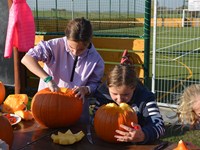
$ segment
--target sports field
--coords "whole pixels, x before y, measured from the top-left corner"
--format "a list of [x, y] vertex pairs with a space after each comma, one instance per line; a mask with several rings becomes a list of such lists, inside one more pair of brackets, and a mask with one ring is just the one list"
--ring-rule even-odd
[[[183, 90], [187, 86], [194, 83], [198, 83], [200, 78], [200, 71], [199, 66], [200, 62], [200, 54], [199, 56], [200, 44], [199, 40], [200, 38], [200, 27], [199, 22], [188, 22], [186, 27], [181, 26], [182, 22], [180, 17], [178, 18], [165, 18], [163, 23], [161, 18], [158, 18], [158, 25], [156, 28], [156, 35], [153, 34], [153, 24], [151, 24], [150, 47], [150, 52], [149, 56], [150, 60], [149, 69], [149, 81], [151, 81], [152, 73], [154, 73], [152, 70], [152, 65], [155, 65], [155, 91], [158, 101], [163, 103], [172, 104], [176, 104], [177, 98]], [[94, 16], [89, 16], [94, 28], [94, 36], [110, 37], [127, 38], [138, 38], [145, 39], [144, 32], [144, 18], [127, 19], [126, 16], [119, 18], [109, 18], [108, 12], [101, 14], [103, 18], [99, 18], [102, 20], [98, 20], [98, 13], [93, 13]], [[57, 20], [47, 17], [39, 20], [39, 29], [43, 31], [54, 31], [62, 32], [67, 20], [60, 18]], [[153, 44], [156, 48], [155, 56], [153, 59]], [[43, 12], [43, 16], [52, 15], [51, 13], [47, 12]], [[152, 37], [156, 36], [156, 42], [155, 44]], [[112, 12], [112, 16], [116, 16], [118, 15]], [[42, 16], [42, 12], [39, 12], [39, 16]], [[155, 60], [155, 64], [152, 64], [153, 60]], [[67, 16], [70, 16], [70, 13], [67, 13]], [[134, 20], [140, 21], [136, 23]], [[55, 26], [57, 30], [55, 30]]]
[[[156, 84], [155, 85], [155, 89], [158, 101], [164, 103], [173, 104], [177, 104], [177, 100], [184, 88], [191, 84], [195, 83], [199, 83], [200, 75], [200, 41], [199, 43], [200, 37], [200, 27], [157, 27], [156, 40], [156, 54], [155, 58], [153, 58], [153, 28], [151, 28], [151, 38], [150, 43], [151, 47], [150, 52], [150, 62], [149, 67], [150, 75], [152, 75], [152, 60], [155, 59], [156, 64], [155, 65], [155, 80]], [[119, 35], [123, 33], [127, 33], [131, 36], [135, 35], [141, 37], [142, 37], [144, 32], [142, 27], [133, 27], [131, 28], [127, 28], [103, 30], [95, 31], [96, 34], [101, 33], [108, 34], [112, 34]]]
[[155, 86], [157, 97], [158, 97], [158, 101], [173, 104], [177, 104], [178, 96], [183, 92], [184, 88], [191, 84], [195, 83], [199, 83], [200, 75], [200, 71], [199, 67], [200, 61], [200, 45], [199, 41], [200, 37], [200, 27], [180, 27], [176, 28], [162, 27], [157, 28], [156, 41], [156, 57], [151, 59], [156, 59], [156, 68], [155, 72], [156, 80], [156, 88]]

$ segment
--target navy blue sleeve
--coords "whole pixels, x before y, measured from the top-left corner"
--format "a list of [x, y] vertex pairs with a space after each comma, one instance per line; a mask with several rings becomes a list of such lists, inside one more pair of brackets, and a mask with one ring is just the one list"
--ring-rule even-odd
[[143, 124], [142, 129], [145, 134], [145, 141], [144, 139], [143, 143], [149, 143], [154, 141], [158, 139], [163, 135], [164, 135], [165, 131], [164, 122], [161, 115], [158, 107], [156, 101], [150, 101], [146, 103], [145, 104], [143, 111], [142, 109], [143, 116], [143, 120], [141, 124]]
[[105, 104], [107, 104], [113, 102], [114, 102], [111, 98], [107, 87], [106, 84], [107, 83], [103, 83], [96, 91], [94, 95], [95, 99], [96, 99], [95, 102], [95, 106], [93, 110], [93, 114], [95, 114], [95, 113], [98, 109], [99, 107]]
[[165, 132], [165, 128], [163, 119], [160, 112], [159, 108], [157, 105], [154, 94], [143, 86], [139, 86], [135, 91], [133, 99], [135, 99], [136, 100], [132, 102], [137, 105], [138, 109], [138, 113], [137, 111], [138, 117], [138, 123], [140, 124], [145, 135], [145, 140], [141, 143], [143, 144], [150, 143], [158, 139], [162, 136], [163, 136]]

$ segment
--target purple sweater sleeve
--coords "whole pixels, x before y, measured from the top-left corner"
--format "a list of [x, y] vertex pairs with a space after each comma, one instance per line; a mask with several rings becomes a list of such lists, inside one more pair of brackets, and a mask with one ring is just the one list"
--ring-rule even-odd
[[[72, 83], [70, 80], [74, 62], [74, 57], [71, 53], [67, 44], [66, 36], [62, 38], [60, 38], [52, 39], [48, 41], [42, 41], [36, 46], [28, 51], [27, 55], [28, 55], [32, 56], [35, 60], [44, 62], [44, 68], [43, 68], [49, 75], [53, 77], [53, 79], [58, 86], [61, 87], [73, 88], [75, 86], [88, 86], [90, 90], [91, 93], [94, 93], [100, 83], [102, 78], [104, 74], [104, 62], [102, 58], [93, 46], [89, 49], [87, 49], [84, 53], [79, 56], [78, 55], [78, 60], [75, 69], [73, 80]], [[39, 85], [39, 90], [44, 89], [42, 88], [48, 87], [47, 86], [41, 79]]]

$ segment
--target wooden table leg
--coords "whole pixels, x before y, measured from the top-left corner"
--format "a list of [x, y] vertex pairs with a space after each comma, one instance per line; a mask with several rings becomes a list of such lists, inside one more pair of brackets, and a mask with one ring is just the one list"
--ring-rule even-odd
[[25, 93], [25, 84], [26, 80], [25, 73], [25, 68], [21, 63], [21, 59], [25, 54], [26, 53], [18, 52], [17, 48], [13, 48], [14, 54], [14, 78], [15, 90], [15, 94]]

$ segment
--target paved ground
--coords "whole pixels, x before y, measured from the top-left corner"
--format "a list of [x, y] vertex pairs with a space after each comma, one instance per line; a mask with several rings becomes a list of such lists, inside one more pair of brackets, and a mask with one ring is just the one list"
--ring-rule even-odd
[[172, 124], [176, 123], [178, 119], [177, 118], [176, 114], [176, 110], [172, 108], [169, 108], [161, 106], [159, 108], [162, 116], [166, 124], [171, 123]]

